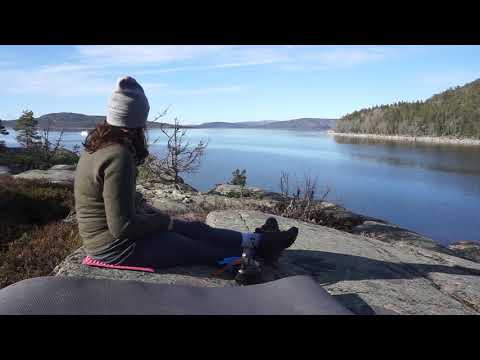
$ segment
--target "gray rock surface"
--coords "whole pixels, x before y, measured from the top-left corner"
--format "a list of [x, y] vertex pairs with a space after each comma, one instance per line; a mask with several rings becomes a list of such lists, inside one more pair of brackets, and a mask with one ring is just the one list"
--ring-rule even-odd
[[469, 241], [459, 241], [447, 246], [451, 251], [458, 256], [480, 263], [480, 243]]
[[16, 178], [20, 178], [27, 179], [49, 181], [47, 182], [66, 184], [73, 184], [75, 171], [69, 170], [53, 170], [30, 170], [13, 176]]
[[76, 169], [76, 165], [59, 164], [57, 165], [52, 166], [49, 170], [74, 170]]
[[[291, 226], [298, 226], [300, 230], [299, 237], [293, 247], [286, 251], [280, 262], [280, 267], [272, 274], [276, 278], [286, 276], [306, 274], [314, 276], [328, 291], [356, 313], [365, 313], [379, 309], [400, 314], [477, 314], [480, 310], [480, 264], [449, 255], [399, 242], [389, 243], [320, 226], [277, 217], [281, 228], [285, 229]], [[218, 227], [226, 227], [241, 231], [252, 231], [269, 216], [260, 212], [238, 211], [212, 212], [207, 218], [208, 224]]]
[[[276, 217], [282, 230], [292, 226], [299, 226], [299, 236], [295, 244], [285, 252], [280, 260], [278, 268], [265, 268], [264, 282], [293, 275], [311, 275], [331, 294], [352, 311], [358, 314], [478, 314], [480, 310], [480, 264], [457, 257], [400, 242], [390, 243], [321, 226], [280, 217]], [[83, 266], [79, 263], [85, 254], [80, 248], [54, 270], [54, 275], [125, 280], [135, 280], [160, 283], [188, 284], [195, 286], [238, 286], [233, 280], [223, 279], [211, 275], [216, 268], [205, 266], [166, 269], [153, 274], [129, 271], [110, 270]], [[232, 229], [240, 231], [252, 231], [264, 222], [269, 215], [255, 211], [230, 210], [209, 213], [207, 223], [212, 226]]]
[[143, 193], [147, 197], [164, 197], [168, 194], [174, 192], [185, 194], [198, 193], [196, 189], [189, 185], [185, 183], [180, 183], [176, 185], [172, 183], [165, 183], [161, 181], [143, 181], [137, 180], [137, 190]]
[[354, 227], [352, 231], [353, 234], [357, 234], [383, 241], [391, 243], [397, 243], [404, 242], [402, 243], [418, 246], [424, 248], [442, 252], [452, 255], [455, 255], [455, 253], [437, 242], [431, 239], [410, 230], [399, 227], [399, 226], [387, 223], [382, 223], [375, 221], [366, 221], [359, 225]]
[[153, 207], [164, 212], [171, 214], [183, 214], [189, 212], [190, 212], [190, 210], [188, 206], [182, 202], [181, 202], [166, 198], [156, 198], [158, 199], [153, 199], [152, 204]]
[[59, 265], [53, 270], [52, 275], [59, 276], [81, 278], [109, 279], [142, 281], [151, 283], [178, 284], [205, 287], [230, 286], [238, 286], [232, 281], [213, 277], [212, 274], [216, 269], [208, 266], [178, 267], [163, 270], [159, 270], [155, 273], [136, 271], [129, 271], [86, 266], [81, 264], [82, 260], [86, 255], [82, 247], [69, 256]]
[[10, 175], [11, 173], [10, 169], [8, 168], [10, 167], [4, 166], [0, 166], [0, 175]]
[[[243, 191], [239, 185], [219, 184], [213, 189], [206, 193], [199, 192], [194, 189], [190, 189], [187, 184], [181, 184], [181, 188], [177, 188], [172, 184], [157, 183], [139, 184], [136, 190], [142, 193], [149, 207], [175, 215], [180, 215], [188, 213], [194, 213], [205, 214], [211, 211], [226, 210], [258, 210], [282, 215], [282, 210], [278, 210], [282, 199], [280, 194], [270, 193], [259, 188], [246, 187]], [[397, 242], [416, 246], [455, 256], [459, 256], [474, 261], [480, 262], [480, 245], [464, 245], [448, 248], [434, 240], [410, 230], [398, 226], [377, 218], [355, 213], [339, 205], [324, 201], [318, 201], [314, 203], [316, 214], [310, 222], [354, 234], [360, 235], [390, 243]], [[242, 192], [242, 196], [238, 196]]]
[[247, 198], [234, 198], [216, 194], [202, 193], [192, 188], [187, 184], [180, 184], [178, 188], [172, 184], [165, 184], [158, 182], [156, 183], [141, 183], [137, 185], [137, 191], [142, 194], [148, 205], [171, 214], [183, 214], [189, 212], [207, 212], [215, 210], [232, 209], [244, 209], [254, 207], [265, 207], [269, 209], [273, 208], [275, 201], [269, 199]]

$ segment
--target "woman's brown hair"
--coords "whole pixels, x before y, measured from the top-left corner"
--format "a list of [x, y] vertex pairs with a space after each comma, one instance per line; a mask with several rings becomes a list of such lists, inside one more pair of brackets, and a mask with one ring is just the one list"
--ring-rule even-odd
[[101, 124], [98, 124], [94, 130], [90, 131], [83, 144], [83, 145], [88, 153], [93, 153], [102, 148], [112, 144], [119, 144], [126, 145], [134, 155], [138, 166], [142, 164], [149, 153], [145, 133], [143, 128], [133, 129], [127, 129], [127, 132], [123, 131], [121, 127], [112, 126], [105, 122]]

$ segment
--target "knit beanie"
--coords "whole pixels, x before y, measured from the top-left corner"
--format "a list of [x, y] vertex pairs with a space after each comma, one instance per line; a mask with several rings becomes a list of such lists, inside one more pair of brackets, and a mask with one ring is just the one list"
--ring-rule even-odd
[[143, 88], [140, 85], [135, 79], [129, 76], [127, 76], [118, 80], [117, 86], [110, 98], [108, 105], [108, 109], [106, 119], [107, 123], [113, 126], [132, 128], [145, 128], [150, 108], [147, 97], [145, 96]]

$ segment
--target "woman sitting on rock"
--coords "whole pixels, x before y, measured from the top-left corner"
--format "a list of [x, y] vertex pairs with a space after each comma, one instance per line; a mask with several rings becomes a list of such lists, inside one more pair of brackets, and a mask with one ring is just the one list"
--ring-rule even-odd
[[149, 104], [141, 86], [132, 77], [126, 77], [119, 80], [117, 87], [110, 99], [106, 121], [88, 134], [84, 144], [85, 150], [82, 154], [76, 170], [74, 194], [76, 211], [80, 235], [83, 241], [84, 248], [88, 255], [97, 260], [116, 265], [161, 268], [176, 266], [200, 264], [213, 264], [224, 257], [240, 256], [244, 248], [254, 249], [256, 256], [269, 260], [277, 258], [284, 249], [290, 247], [297, 237], [298, 229], [294, 227], [286, 231], [251, 233], [245, 233], [224, 229], [213, 228], [201, 222], [189, 222], [178, 220], [160, 212], [152, 214], [136, 213], [136, 167], [142, 163], [148, 154], [146, 139], [144, 133], [149, 112]]

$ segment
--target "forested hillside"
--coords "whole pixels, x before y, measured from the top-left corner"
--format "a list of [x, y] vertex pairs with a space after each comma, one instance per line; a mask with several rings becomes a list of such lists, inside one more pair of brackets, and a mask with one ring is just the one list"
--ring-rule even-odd
[[393, 135], [418, 136], [428, 136], [437, 137], [442, 136], [462, 138], [471, 138], [480, 139], [480, 78], [463, 86], [453, 88], [433, 96], [426, 101], [408, 102], [402, 102], [389, 105], [384, 105], [353, 112], [338, 120], [336, 126], [336, 132]]

